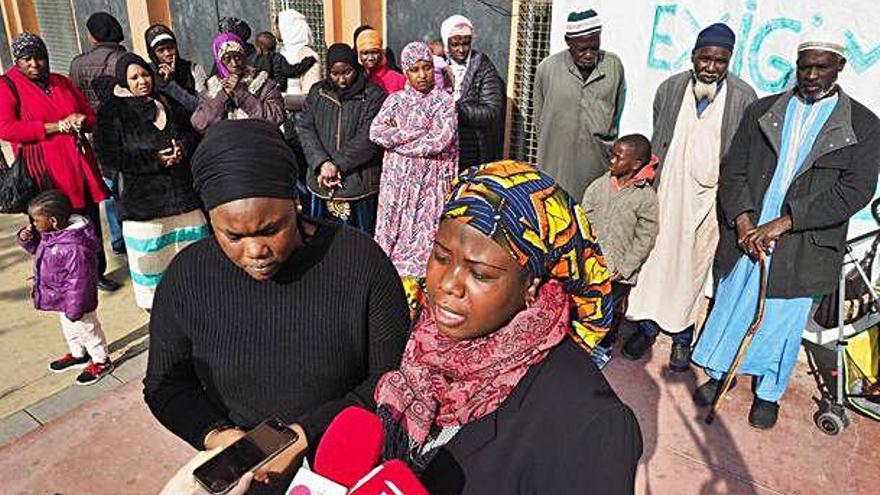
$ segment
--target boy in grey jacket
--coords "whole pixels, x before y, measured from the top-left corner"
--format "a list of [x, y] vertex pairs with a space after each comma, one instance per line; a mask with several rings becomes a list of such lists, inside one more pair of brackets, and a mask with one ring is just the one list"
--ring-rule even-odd
[[636, 282], [639, 270], [653, 248], [658, 232], [658, 203], [656, 191], [651, 185], [657, 160], [652, 154], [650, 141], [640, 133], [622, 137], [615, 142], [610, 153], [609, 171], [591, 184], [584, 194], [582, 205], [596, 234], [605, 256], [608, 268], [612, 275], [612, 297], [615, 302], [615, 314], [610, 331], [594, 352], [594, 359], [601, 368], [610, 358], [618, 328], [625, 313], [628, 293]]

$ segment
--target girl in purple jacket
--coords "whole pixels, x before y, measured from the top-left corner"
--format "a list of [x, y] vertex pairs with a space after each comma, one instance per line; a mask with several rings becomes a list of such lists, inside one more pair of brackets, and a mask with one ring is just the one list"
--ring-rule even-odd
[[101, 242], [86, 217], [72, 214], [72, 206], [67, 197], [58, 190], [49, 190], [38, 195], [29, 204], [28, 213], [32, 223], [19, 231], [17, 237], [20, 245], [34, 256], [34, 285], [33, 294], [35, 309], [59, 313], [63, 333], [68, 345], [70, 352], [49, 364], [49, 370], [59, 373], [73, 369], [85, 368], [75, 380], [78, 385], [88, 385], [96, 382], [112, 370], [112, 364], [107, 354], [106, 340], [96, 315], [97, 301], [97, 270], [96, 255]]

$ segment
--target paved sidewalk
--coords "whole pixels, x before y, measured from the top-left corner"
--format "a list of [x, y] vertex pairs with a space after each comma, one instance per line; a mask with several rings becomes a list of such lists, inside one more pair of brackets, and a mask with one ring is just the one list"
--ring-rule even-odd
[[[673, 374], [665, 367], [669, 352], [668, 339], [661, 339], [652, 356], [633, 363], [616, 356], [605, 371], [620, 396], [637, 412], [644, 437], [645, 449], [637, 481], [637, 495], [866, 495], [876, 493], [880, 482], [880, 424], [858, 416], [840, 437], [829, 437], [818, 431], [812, 423], [813, 403], [816, 387], [805, 366], [800, 364], [793, 384], [785, 398], [778, 427], [766, 433], [749, 428], [746, 419], [750, 398], [748, 380], [741, 381], [715, 423], [707, 427], [702, 421], [704, 412], [695, 409], [689, 395], [702, 378], [693, 373]], [[153, 419], [142, 400], [139, 378], [145, 365], [143, 355], [119, 367], [133, 380], [103, 395], [98, 400], [72, 412], [0, 448], [0, 474], [2, 493], [11, 495], [154, 494], [193, 453], [192, 449], [166, 431]]]

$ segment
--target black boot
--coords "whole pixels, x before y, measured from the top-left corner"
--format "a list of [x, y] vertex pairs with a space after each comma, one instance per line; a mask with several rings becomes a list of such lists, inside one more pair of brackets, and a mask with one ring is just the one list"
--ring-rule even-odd
[[630, 360], [640, 360], [644, 355], [653, 345], [655, 341], [655, 337], [648, 337], [644, 332], [637, 332], [625, 343], [621, 350], [621, 354], [626, 358]]
[[690, 368], [691, 348], [688, 344], [673, 343], [670, 356], [669, 365], [670, 369], [675, 372], [687, 372]]
[[[696, 405], [702, 407], [707, 407], [711, 406], [720, 390], [722, 385], [723, 381], [712, 379], [709, 380], [697, 388], [693, 395], [693, 399]], [[731, 390], [735, 387], [737, 379], [734, 377], [728, 390]]]
[[100, 290], [107, 292], [112, 292], [118, 290], [121, 286], [121, 284], [115, 281], [104, 276], [99, 276], [97, 285]]
[[765, 430], [771, 429], [776, 423], [778, 418], [779, 404], [761, 399], [756, 396], [751, 406], [748, 419], [751, 426], [758, 429]]

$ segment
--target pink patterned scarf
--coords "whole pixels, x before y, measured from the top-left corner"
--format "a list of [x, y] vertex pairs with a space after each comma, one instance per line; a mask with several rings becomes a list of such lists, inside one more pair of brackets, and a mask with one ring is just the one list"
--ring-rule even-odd
[[535, 303], [515, 316], [506, 326], [487, 336], [467, 341], [456, 341], [440, 334], [429, 310], [423, 310], [413, 330], [404, 352], [400, 369], [384, 374], [376, 387], [375, 398], [380, 407], [389, 410], [392, 420], [398, 423], [410, 440], [420, 444], [426, 440], [432, 426], [462, 426], [496, 411], [531, 367], [544, 359], [552, 348], [559, 344], [566, 335], [570, 317], [568, 297], [559, 281], [551, 280], [544, 284]]

